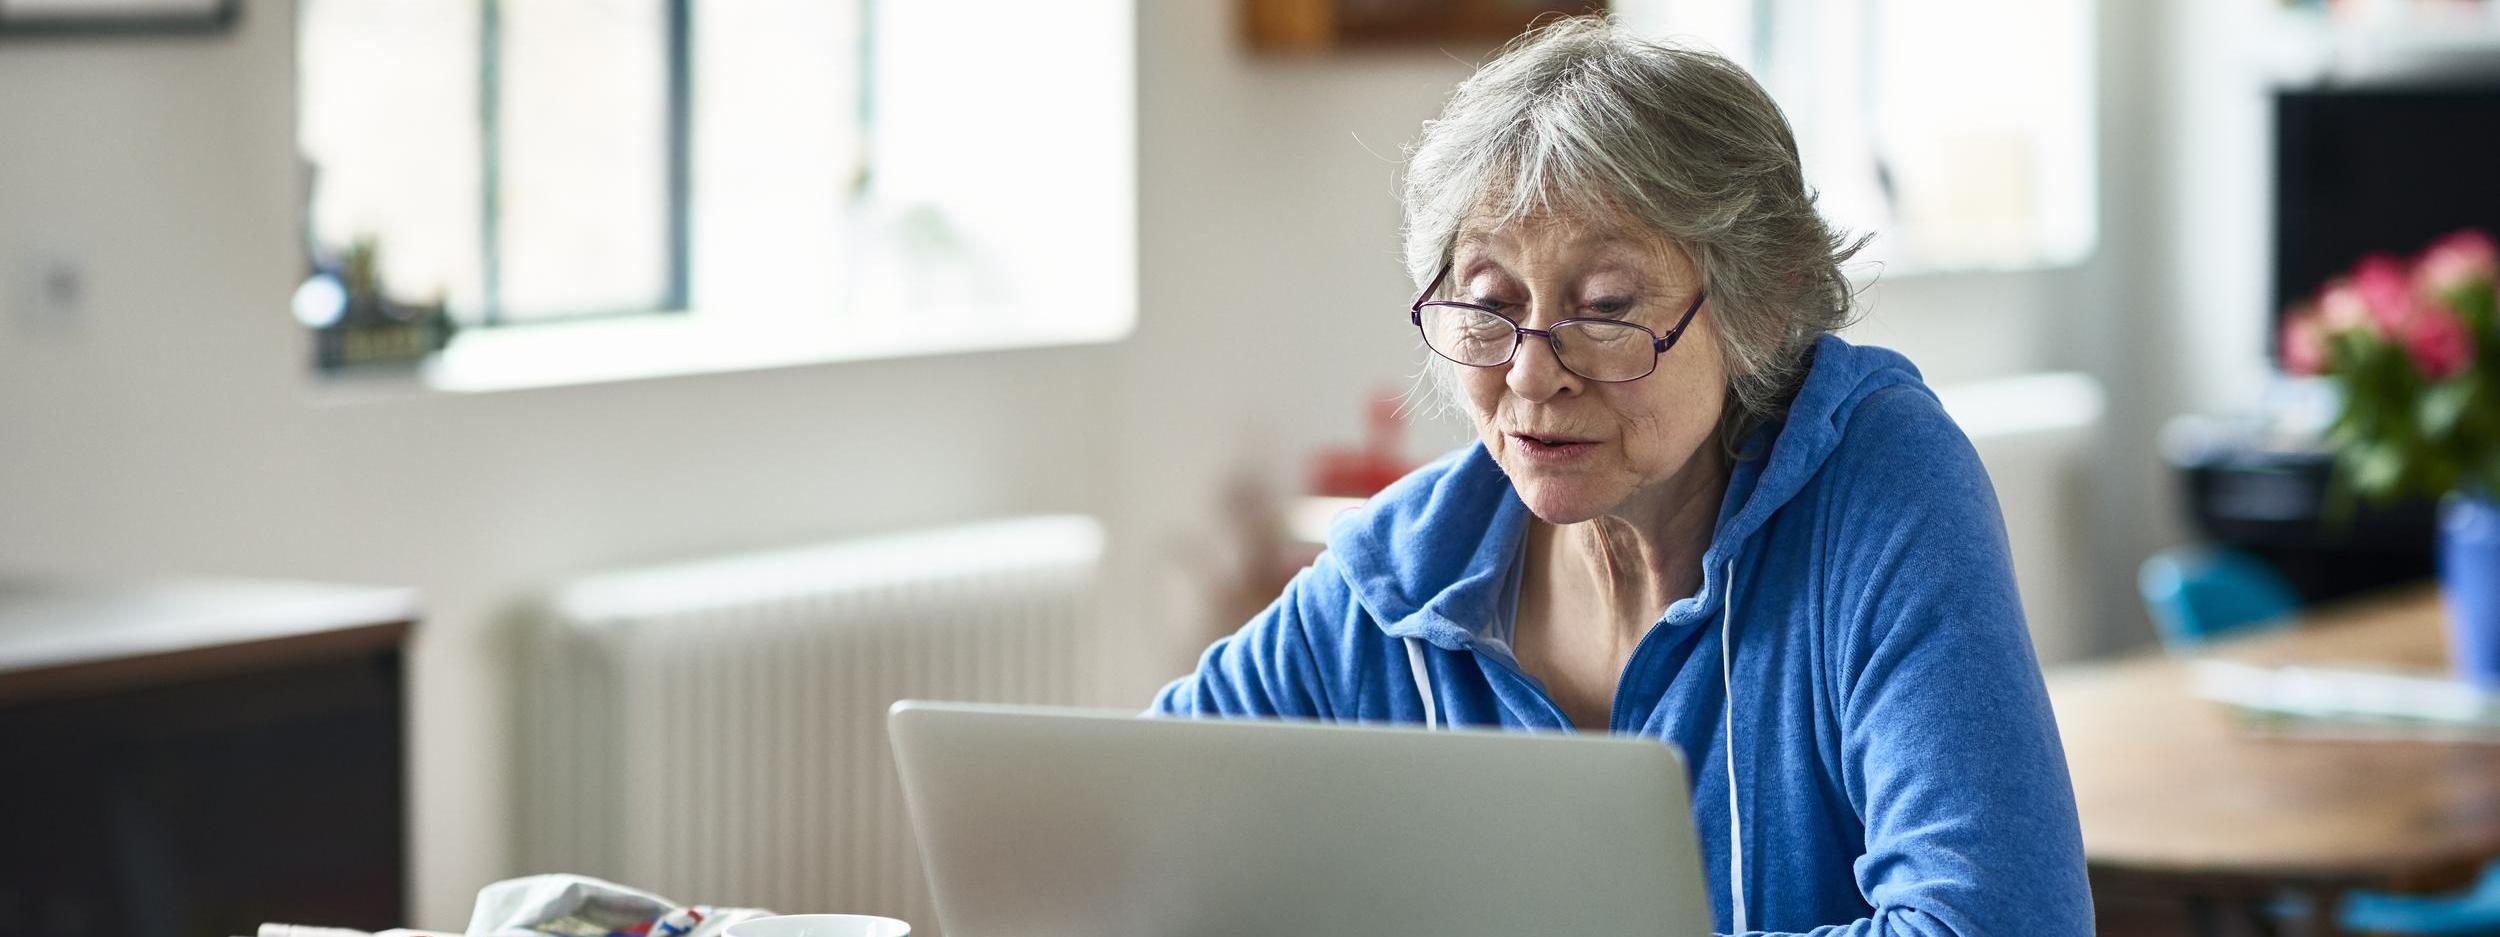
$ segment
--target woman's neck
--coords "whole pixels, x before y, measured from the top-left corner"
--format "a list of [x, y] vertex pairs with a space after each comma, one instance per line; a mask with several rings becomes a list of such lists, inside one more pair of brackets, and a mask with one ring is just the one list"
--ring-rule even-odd
[[1529, 548], [1544, 553], [1556, 587], [1579, 592], [1608, 625], [1613, 643], [1625, 649], [1638, 642], [1670, 602], [1697, 592], [1703, 579], [1702, 558], [1711, 541], [1729, 475], [1728, 459], [1715, 446], [1705, 446], [1682, 472], [1620, 504], [1616, 510], [1584, 522], [1559, 526], [1532, 519]]

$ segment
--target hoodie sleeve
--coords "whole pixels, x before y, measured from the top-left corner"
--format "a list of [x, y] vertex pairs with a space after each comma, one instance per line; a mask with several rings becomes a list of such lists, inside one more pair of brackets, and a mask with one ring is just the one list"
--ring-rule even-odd
[[1332, 556], [1326, 553], [1294, 577], [1279, 598], [1237, 632], [1216, 642], [1205, 652], [1195, 673], [1171, 682], [1157, 696], [1145, 716], [1335, 718], [1335, 709], [1328, 697], [1309, 631], [1359, 611]]
[[1842, 780], [1864, 828], [1864, 854], [1855, 863], [1856, 879], [1873, 917], [1815, 933], [1835, 935], [2089, 935], [2094, 925], [2077, 816], [2064, 754], [2019, 605], [2003, 521], [1989, 481], [1970, 442], [1925, 389], [1905, 386], [1878, 391], [1860, 404], [1843, 447], [1858, 450], [1840, 463], [1827, 504], [1825, 598], [1832, 682], [1828, 704], [1840, 723]]

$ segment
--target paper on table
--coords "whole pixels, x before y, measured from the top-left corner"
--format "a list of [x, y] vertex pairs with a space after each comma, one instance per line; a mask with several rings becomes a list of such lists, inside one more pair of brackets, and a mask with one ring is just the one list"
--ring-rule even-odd
[[2263, 666], [2209, 658], [2193, 665], [2197, 695], [2228, 704], [2241, 714], [2243, 727], [2260, 734], [2294, 737], [2369, 740], [2409, 740], [2500, 744], [2500, 698], [2458, 681], [2423, 673], [2358, 667]]

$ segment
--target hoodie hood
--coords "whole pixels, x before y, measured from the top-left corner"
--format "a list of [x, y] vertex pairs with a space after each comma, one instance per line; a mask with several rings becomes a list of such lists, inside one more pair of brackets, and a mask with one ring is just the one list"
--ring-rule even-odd
[[[1530, 514], [1506, 476], [1480, 441], [1415, 471], [1332, 524], [1328, 546], [1359, 603], [1390, 637], [1415, 637], [1451, 651], [1485, 644], [1508, 655], [1508, 635], [1493, 633], [1508, 622], [1516, 582], [1515, 563]], [[1743, 442], [1747, 457], [1734, 462], [1703, 564], [1703, 583], [1697, 594], [1672, 603], [1660, 623], [1671, 628], [1708, 622], [1725, 600], [1729, 561], [1740, 556], [1748, 540], [1813, 479], [1836, 448], [1857, 405], [1873, 392], [1897, 384], [1920, 384], [1920, 373], [1905, 357], [1886, 348], [1854, 345], [1826, 334], [1811, 348], [1807, 375], [1783, 420], [1758, 429]], [[1759, 444], [1769, 435], [1767, 453]]]

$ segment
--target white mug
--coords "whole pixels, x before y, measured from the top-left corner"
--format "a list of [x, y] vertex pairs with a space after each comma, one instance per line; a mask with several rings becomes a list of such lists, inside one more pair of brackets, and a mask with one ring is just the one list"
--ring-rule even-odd
[[905, 922], [890, 918], [865, 915], [835, 914], [801, 914], [764, 917], [736, 923], [725, 929], [725, 937], [910, 937], [910, 926]]

